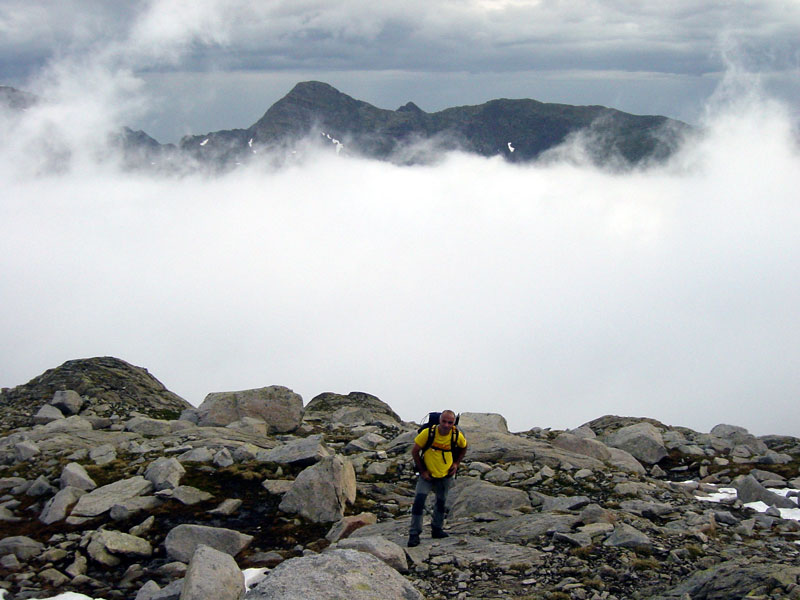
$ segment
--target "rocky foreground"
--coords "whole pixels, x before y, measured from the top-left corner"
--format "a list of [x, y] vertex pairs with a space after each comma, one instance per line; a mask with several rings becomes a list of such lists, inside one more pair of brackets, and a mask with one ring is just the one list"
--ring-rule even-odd
[[[0, 586], [11, 599], [46, 597], [70, 589], [99, 599], [299, 599], [534, 598], [563, 600], [800, 598], [800, 523], [781, 517], [781, 509], [797, 508], [800, 439], [784, 436], [754, 437], [741, 427], [720, 424], [707, 434], [649, 419], [605, 416], [570, 431], [533, 430], [510, 434], [501, 414], [463, 413], [460, 423], [470, 447], [449, 501], [448, 539], [434, 540], [424, 533], [420, 547], [404, 548], [414, 485], [409, 449], [417, 425], [403, 422], [389, 406], [367, 393], [321, 394], [307, 404], [287, 387], [210, 394], [199, 408], [192, 408], [143, 370], [111, 357], [70, 361], [15, 389], [3, 389], [0, 406]], [[716, 504], [701, 499], [722, 486], [735, 487], [739, 496]], [[265, 577], [246, 591], [242, 569], [262, 567]], [[771, 506], [764, 514], [743, 506], [757, 499]], [[766, 488], [792, 488], [786, 498]]]

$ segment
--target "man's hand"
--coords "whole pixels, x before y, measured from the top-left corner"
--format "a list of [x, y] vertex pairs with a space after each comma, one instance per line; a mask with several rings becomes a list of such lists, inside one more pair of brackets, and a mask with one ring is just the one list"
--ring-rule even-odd
[[458, 470], [459, 464], [458, 462], [454, 462], [450, 467], [448, 472], [449, 473], [447, 474], [452, 476], [456, 474], [457, 470]]
[[432, 478], [429, 472], [425, 470], [424, 470], [420, 472], [420, 476], [427, 481], [431, 481], [433, 479]]

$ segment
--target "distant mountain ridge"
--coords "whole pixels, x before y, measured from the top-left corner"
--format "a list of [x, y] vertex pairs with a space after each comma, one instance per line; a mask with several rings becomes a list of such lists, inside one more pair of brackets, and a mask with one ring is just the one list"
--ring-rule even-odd
[[[310, 81], [297, 84], [288, 94], [271, 106], [261, 118], [247, 129], [226, 130], [184, 137], [179, 146], [201, 160], [213, 156], [215, 160], [239, 160], [254, 147], [277, 147], [290, 145], [309, 136], [321, 136], [323, 143], [336, 143], [338, 151], [343, 148], [349, 153], [398, 162], [429, 162], [433, 154], [450, 150], [459, 150], [486, 156], [500, 155], [515, 161], [530, 161], [563, 143], [571, 136], [580, 135], [594, 161], [601, 164], [616, 160], [633, 165], [649, 160], [662, 160], [672, 153], [690, 128], [687, 124], [661, 116], [639, 116], [600, 106], [578, 106], [544, 103], [528, 99], [515, 100], [497, 99], [480, 105], [455, 107], [428, 114], [410, 101], [396, 110], [383, 109], [353, 98], [322, 82]], [[415, 147], [421, 141], [427, 145]]]
[[[428, 114], [411, 101], [395, 110], [383, 109], [352, 97], [323, 82], [308, 81], [296, 84], [290, 92], [271, 106], [260, 119], [245, 129], [234, 129], [184, 136], [177, 145], [160, 143], [146, 133], [125, 127], [110, 140], [113, 147], [120, 148], [127, 167], [173, 171], [227, 169], [255, 160], [274, 160], [293, 156], [310, 144], [326, 146], [335, 152], [404, 164], [427, 164], [435, 162], [449, 151], [461, 151], [487, 157], [498, 156], [513, 162], [526, 162], [543, 158], [574, 141], [579, 144], [582, 158], [600, 166], [626, 168], [665, 160], [675, 151], [692, 128], [685, 123], [662, 116], [640, 116], [601, 106], [579, 106], [545, 103], [530, 99], [495, 99], [479, 105], [453, 107]], [[35, 96], [9, 87], [0, 87], [0, 104], [19, 111], [38, 101]]]

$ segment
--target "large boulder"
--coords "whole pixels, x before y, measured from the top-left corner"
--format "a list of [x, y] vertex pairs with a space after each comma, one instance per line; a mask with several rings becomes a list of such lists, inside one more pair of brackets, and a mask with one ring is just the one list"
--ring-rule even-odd
[[67, 464], [62, 471], [60, 478], [60, 486], [63, 488], [72, 487], [87, 491], [95, 489], [97, 485], [88, 474], [83, 466], [78, 463], [73, 462]]
[[279, 509], [285, 512], [298, 513], [315, 522], [330, 522], [337, 521], [343, 517], [346, 504], [354, 504], [356, 496], [356, 481], [354, 468], [349, 460], [338, 455], [325, 458], [313, 466], [308, 467], [299, 474], [279, 505]]
[[506, 420], [502, 415], [495, 413], [482, 413], [466, 412], [460, 414], [458, 427], [466, 433], [478, 431], [489, 432], [509, 433], [508, 426]]
[[572, 433], [564, 432], [559, 435], [552, 442], [554, 446], [576, 453], [592, 457], [605, 462], [611, 458], [611, 453], [607, 445], [595, 439], [584, 436], [576, 435]]
[[66, 418], [52, 421], [41, 426], [41, 431], [50, 434], [61, 432], [73, 433], [91, 431], [93, 427], [92, 423], [87, 419], [77, 415], [73, 415]]
[[151, 556], [153, 552], [152, 547], [148, 541], [142, 538], [118, 531], [108, 530], [98, 530], [92, 533], [87, 548], [87, 552], [92, 559], [106, 566], [117, 566], [121, 561], [120, 556], [131, 557], [141, 557], [146, 558]]
[[295, 558], [283, 562], [267, 574], [265, 578], [246, 594], [246, 600], [335, 600], [345, 597], [349, 600], [423, 600], [423, 596], [400, 573], [369, 553], [346, 549], [336, 549], [324, 553]]
[[296, 430], [302, 421], [303, 415], [303, 404], [301, 396], [283, 386], [270, 386], [262, 388], [238, 391], [213, 393], [208, 394], [197, 410], [197, 425], [202, 426], [219, 426], [223, 427], [247, 417], [251, 417], [263, 420], [267, 425], [267, 433], [284, 433]]
[[749, 449], [752, 454], [762, 454], [767, 452], [769, 448], [764, 442], [751, 434], [743, 427], [725, 424], [719, 424], [710, 430], [711, 435], [724, 440], [735, 446], [743, 446]]
[[352, 549], [371, 554], [399, 572], [405, 574], [408, 570], [408, 564], [404, 550], [399, 545], [380, 536], [365, 536], [367, 537], [347, 538], [339, 541], [335, 547], [341, 549]]
[[217, 550], [209, 546], [200, 544], [195, 551], [188, 566], [181, 593], [180, 600], [238, 600], [244, 596], [245, 592], [244, 576], [231, 555]]
[[319, 420], [353, 426], [358, 425], [367, 425], [377, 422], [401, 423], [400, 417], [392, 410], [390, 406], [374, 396], [363, 392], [352, 392], [346, 395], [327, 392], [314, 397], [305, 408], [305, 420]]
[[33, 416], [33, 424], [46, 424], [55, 420], [65, 419], [64, 414], [56, 407], [47, 403], [41, 407], [38, 412]]
[[80, 395], [73, 390], [60, 390], [55, 392], [51, 401], [50, 404], [55, 407], [64, 415], [77, 415], [80, 411], [84, 403], [84, 402]]
[[200, 545], [205, 545], [230, 555], [235, 556], [250, 544], [254, 537], [229, 529], [190, 524], [181, 524], [170, 530], [165, 539], [164, 544], [168, 555], [174, 560], [188, 562]]
[[496, 431], [470, 431], [465, 433], [468, 444], [467, 460], [491, 463], [501, 460], [508, 463], [522, 461], [526, 461], [541, 465], [547, 465], [551, 467], [565, 467], [586, 468], [594, 470], [602, 468], [604, 464], [597, 459], [558, 448], [543, 440], [533, 439], [524, 436]]
[[[456, 487], [448, 500], [453, 500], [450, 514], [452, 518], [466, 517], [482, 513], [500, 510], [517, 509], [531, 506], [528, 494], [523, 490], [504, 486], [500, 486], [481, 480], [456, 480]], [[462, 485], [461, 481], [466, 481]]]
[[145, 472], [144, 477], [154, 485], [155, 490], [173, 489], [179, 486], [181, 478], [185, 473], [185, 469], [177, 459], [173, 457], [160, 457], [149, 465]]
[[627, 451], [639, 461], [649, 464], [656, 464], [668, 454], [667, 450], [660, 432], [655, 426], [647, 422], [641, 422], [633, 425], [625, 426], [606, 436], [603, 440], [607, 445]]
[[12, 536], [0, 539], [0, 556], [11, 554], [15, 555], [17, 559], [25, 561], [31, 558], [38, 556], [45, 549], [43, 544], [26, 536]]
[[780, 508], [790, 508], [797, 509], [797, 505], [794, 501], [790, 499], [770, 491], [760, 483], [751, 473], [746, 476], [740, 476], [735, 479], [732, 484], [737, 491], [737, 495], [740, 500], [745, 503], [756, 502], [760, 501], [764, 503], [768, 506], [774, 506]]
[[260, 451], [256, 455], [256, 460], [260, 462], [271, 462], [296, 466], [309, 466], [333, 454], [324, 444], [321, 435], [315, 435], [289, 441], [274, 448]]
[[87, 491], [71, 486], [67, 486], [62, 489], [46, 503], [38, 519], [46, 525], [65, 519], [68, 515], [70, 510]]
[[147, 436], [164, 436], [171, 433], [171, 426], [170, 421], [161, 419], [154, 419], [149, 417], [137, 416], [132, 418], [125, 423], [125, 430]]

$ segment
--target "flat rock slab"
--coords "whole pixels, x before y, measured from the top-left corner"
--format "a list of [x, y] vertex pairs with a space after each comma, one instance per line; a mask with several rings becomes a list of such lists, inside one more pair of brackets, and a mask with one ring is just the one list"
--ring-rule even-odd
[[356, 539], [364, 537], [380, 536], [403, 547], [413, 563], [419, 564], [433, 557], [438, 557], [439, 562], [447, 562], [458, 565], [468, 565], [490, 560], [495, 565], [506, 568], [512, 565], [526, 563], [533, 565], [540, 561], [541, 552], [532, 547], [528, 547], [496, 540], [466, 532], [467, 529], [477, 530], [481, 527], [471, 522], [462, 522], [455, 524], [449, 529], [450, 537], [443, 539], [432, 539], [427, 531], [422, 533], [420, 546], [413, 548], [406, 547], [410, 522], [409, 516], [400, 519], [378, 523], [360, 528], [351, 534], [350, 539]]
[[287, 560], [268, 573], [265, 578], [246, 594], [246, 600], [339, 600], [343, 598], [350, 600], [424, 600], [423, 596], [403, 576], [380, 560], [364, 552], [344, 549], [331, 551]]
[[93, 517], [101, 514], [109, 510], [114, 506], [132, 498], [146, 494], [153, 490], [153, 484], [140, 475], [135, 477], [119, 481], [97, 488], [81, 497], [71, 513], [72, 517]]

